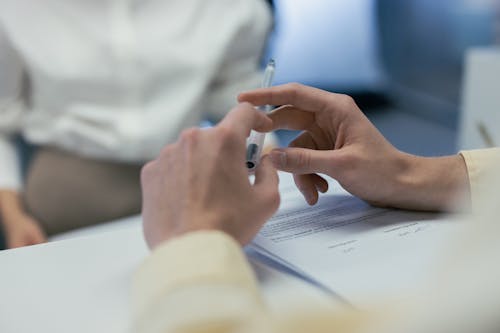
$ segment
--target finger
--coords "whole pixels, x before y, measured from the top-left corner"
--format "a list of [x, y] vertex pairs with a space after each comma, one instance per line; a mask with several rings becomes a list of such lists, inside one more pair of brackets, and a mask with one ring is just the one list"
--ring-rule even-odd
[[[275, 205], [277, 200], [279, 204], [279, 193], [278, 189], [279, 181], [279, 177], [277, 171], [274, 167], [269, 157], [270, 156], [265, 155], [261, 160], [256, 170], [254, 188], [260, 197], [272, 204]], [[277, 209], [277, 205], [275, 208]]]
[[314, 179], [312, 174], [308, 174], [302, 175], [294, 174], [294, 180], [296, 185], [299, 190], [303, 195], [306, 201], [309, 205], [313, 205], [317, 203], [318, 199], [318, 192], [315, 184]]
[[292, 105], [298, 108], [314, 112], [325, 110], [331, 103], [335, 103], [335, 98], [341, 95], [331, 93], [318, 89], [294, 83], [290, 84], [282, 85], [269, 88], [263, 88], [241, 93], [238, 97], [239, 102], [248, 102], [254, 105]]
[[296, 130], [304, 130], [310, 128], [314, 124], [315, 118], [314, 114], [308, 111], [305, 111], [292, 106], [287, 105], [274, 110], [267, 115], [273, 122], [273, 130], [279, 129]]
[[317, 190], [322, 193], [326, 193], [328, 190], [329, 186], [327, 181], [322, 177], [316, 174], [310, 174], [311, 178], [311, 179], [314, 183]]
[[216, 127], [222, 128], [226, 128], [231, 131], [237, 133], [242, 138], [248, 137], [252, 129], [262, 132], [267, 132], [272, 130], [272, 120], [266, 116], [263, 112], [257, 110], [250, 103], [241, 103], [230, 111], [226, 117]]
[[276, 149], [271, 152], [270, 156], [274, 166], [278, 169], [292, 173], [298, 174], [325, 173], [331, 175], [331, 156], [335, 153], [332, 151], [321, 151], [304, 148], [285, 148], [283, 149]]

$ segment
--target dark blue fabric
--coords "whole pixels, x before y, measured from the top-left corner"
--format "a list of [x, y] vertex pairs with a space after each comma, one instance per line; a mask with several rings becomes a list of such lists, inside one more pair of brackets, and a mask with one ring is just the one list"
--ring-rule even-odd
[[2, 227], [0, 229], [0, 250], [4, 250], [6, 247], [5, 239], [3, 229], [3, 224]]

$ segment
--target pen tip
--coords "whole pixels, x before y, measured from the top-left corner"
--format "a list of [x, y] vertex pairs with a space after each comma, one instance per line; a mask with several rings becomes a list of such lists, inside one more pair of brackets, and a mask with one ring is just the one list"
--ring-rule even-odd
[[275, 64], [275, 60], [271, 58], [268, 63], [268, 66], [273, 66], [274, 68]]

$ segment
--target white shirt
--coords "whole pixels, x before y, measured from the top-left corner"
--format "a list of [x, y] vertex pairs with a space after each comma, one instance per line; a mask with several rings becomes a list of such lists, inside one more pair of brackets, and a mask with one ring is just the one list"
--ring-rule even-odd
[[258, 64], [271, 22], [270, 12], [264, 0], [0, 0], [0, 189], [22, 187], [17, 152], [11, 141], [13, 133], [21, 133], [27, 141], [39, 145], [55, 146], [84, 156], [121, 161], [140, 162], [154, 158], [165, 144], [172, 142], [183, 128], [196, 125], [206, 116], [221, 118], [235, 103], [236, 95], [239, 91], [258, 87], [261, 76], [258, 70]]

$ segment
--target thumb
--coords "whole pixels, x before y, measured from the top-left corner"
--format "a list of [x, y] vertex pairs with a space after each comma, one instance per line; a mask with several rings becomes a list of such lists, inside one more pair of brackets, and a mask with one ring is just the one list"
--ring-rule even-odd
[[331, 174], [331, 161], [335, 151], [316, 150], [304, 148], [293, 148], [280, 149], [275, 149], [269, 154], [274, 166], [278, 169], [296, 174], [307, 174], [320, 173]]
[[279, 177], [277, 171], [274, 167], [268, 155], [265, 155], [261, 160], [256, 170], [254, 187], [257, 191], [259, 196], [266, 201], [272, 203], [275, 208], [277, 209], [279, 205], [279, 191], [278, 187], [279, 183]]

